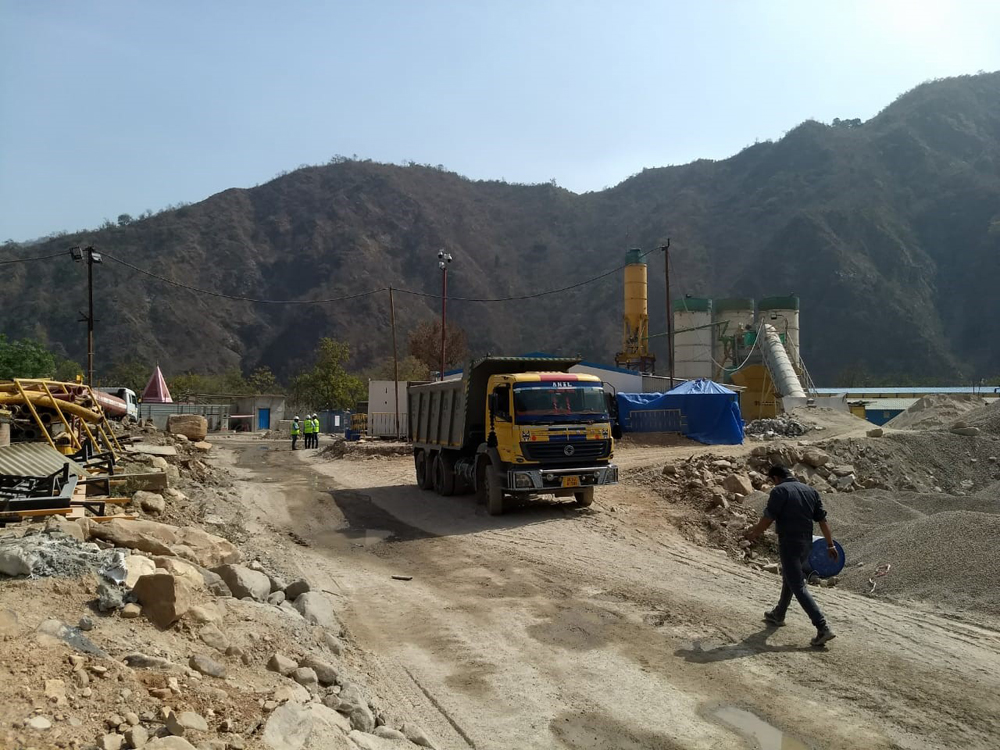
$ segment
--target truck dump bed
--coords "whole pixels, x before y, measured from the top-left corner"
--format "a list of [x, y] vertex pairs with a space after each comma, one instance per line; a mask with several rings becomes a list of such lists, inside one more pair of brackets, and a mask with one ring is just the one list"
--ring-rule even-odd
[[461, 449], [473, 448], [486, 440], [485, 418], [488, 380], [492, 375], [531, 372], [565, 372], [581, 361], [577, 358], [487, 357], [473, 362], [460, 379], [442, 381], [409, 387], [408, 414], [409, 439], [418, 447]]

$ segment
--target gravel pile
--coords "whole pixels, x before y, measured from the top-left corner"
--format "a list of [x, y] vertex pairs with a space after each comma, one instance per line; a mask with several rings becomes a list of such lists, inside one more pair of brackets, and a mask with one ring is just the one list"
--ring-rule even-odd
[[969, 413], [983, 407], [985, 403], [981, 397], [965, 394], [957, 395], [933, 394], [921, 398], [908, 409], [886, 423], [885, 427], [893, 429], [924, 430], [933, 430], [946, 429], [960, 419], [964, 420]]
[[988, 433], [994, 435], [1000, 435], [1000, 399], [987, 406], [982, 407], [965, 415], [962, 420], [971, 426], [977, 427], [984, 433]]
[[831, 512], [831, 521], [836, 537], [844, 543], [848, 564], [840, 583], [848, 589], [867, 593], [871, 588], [869, 580], [878, 565], [887, 563], [892, 565], [888, 575], [877, 579], [874, 596], [928, 600], [939, 605], [979, 610], [992, 615], [1000, 615], [1000, 598], [997, 594], [1000, 577], [1000, 557], [997, 547], [1000, 536], [1000, 514], [965, 510], [949, 510], [926, 516], [919, 516], [894, 524], [876, 525], [855, 541], [845, 525], [842, 532], [837, 525], [835, 512]]

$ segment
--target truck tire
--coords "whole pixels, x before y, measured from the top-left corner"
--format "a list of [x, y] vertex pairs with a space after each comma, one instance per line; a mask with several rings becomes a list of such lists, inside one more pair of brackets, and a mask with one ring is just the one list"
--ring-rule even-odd
[[580, 507], [587, 507], [593, 504], [595, 492], [594, 487], [589, 487], [574, 493], [576, 505]]
[[439, 494], [443, 496], [452, 496], [455, 492], [455, 475], [453, 466], [451, 460], [442, 453], [440, 453], [434, 458], [433, 471], [433, 480], [434, 490]]
[[418, 487], [423, 490], [430, 490], [432, 487], [432, 467], [428, 465], [427, 452], [419, 448], [415, 453], [414, 457], [416, 480]]
[[492, 463], [488, 463], [485, 468], [483, 486], [483, 491], [489, 515], [496, 516], [503, 514], [503, 490], [499, 475]]

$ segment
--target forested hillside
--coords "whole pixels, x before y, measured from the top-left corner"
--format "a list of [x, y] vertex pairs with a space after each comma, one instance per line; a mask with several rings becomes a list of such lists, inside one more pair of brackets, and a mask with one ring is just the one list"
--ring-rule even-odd
[[[803, 122], [776, 142], [757, 143], [729, 159], [645, 170], [610, 189], [580, 196], [553, 185], [522, 185], [470, 180], [441, 169], [344, 160], [301, 169], [251, 189], [231, 189], [189, 206], [28, 246], [4, 245], [0, 259], [42, 255], [85, 244], [170, 280], [235, 297], [300, 301], [341, 297], [388, 286], [433, 295], [441, 291], [436, 252], [442, 247], [454, 256], [449, 275], [449, 295], [477, 299], [527, 295], [584, 280], [621, 264], [626, 246], [652, 249], [671, 237], [673, 293], [723, 297], [798, 293], [802, 299], [802, 337], [805, 359], [819, 385], [866, 377], [961, 382], [1000, 375], [1000, 117], [1000, 73], [931, 82], [903, 95], [870, 121]], [[97, 269], [98, 372], [134, 355], [174, 371], [269, 366], [283, 378], [294, 373], [323, 336], [350, 342], [359, 369], [390, 354], [388, 294], [383, 293], [315, 305], [255, 303], [205, 295], [173, 286], [109, 259]], [[466, 329], [474, 353], [549, 350], [610, 362], [619, 347], [622, 276], [618, 273], [564, 294], [498, 303], [450, 301], [450, 318]], [[67, 258], [0, 266], [0, 333], [44, 339], [58, 354], [84, 361], [84, 330], [75, 319], [86, 303], [85, 269]], [[401, 341], [416, 324], [439, 313], [439, 299], [400, 292], [395, 295]], [[651, 329], [664, 330], [662, 254], [652, 253], [649, 259]]]

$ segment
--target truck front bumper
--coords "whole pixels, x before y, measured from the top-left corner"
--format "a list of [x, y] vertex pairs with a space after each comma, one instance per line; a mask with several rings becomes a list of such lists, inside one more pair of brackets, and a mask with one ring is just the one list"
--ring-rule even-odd
[[505, 490], [509, 492], [555, 492], [559, 491], [572, 492], [584, 488], [618, 483], [618, 466], [609, 463], [605, 465], [554, 469], [544, 468], [520, 468], [508, 470]]

